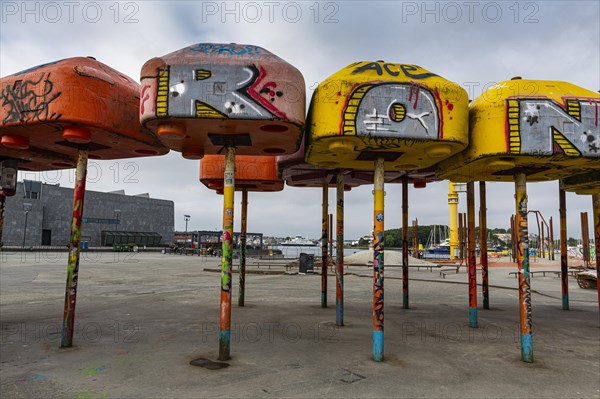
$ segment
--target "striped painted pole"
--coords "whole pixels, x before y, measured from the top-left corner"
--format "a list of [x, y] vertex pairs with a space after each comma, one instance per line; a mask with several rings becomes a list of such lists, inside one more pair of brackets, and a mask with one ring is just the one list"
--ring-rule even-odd
[[375, 162], [374, 187], [374, 218], [373, 241], [374, 245], [373, 252], [373, 359], [378, 362], [383, 361], [384, 355], [384, 158], [378, 158]]
[[327, 184], [323, 184], [322, 199], [322, 233], [321, 240], [322, 258], [321, 281], [321, 307], [326, 308], [327, 306], [327, 290], [328, 256], [328, 189], [329, 189]]
[[336, 192], [337, 196], [336, 213], [336, 257], [337, 261], [336, 266], [336, 326], [344, 326], [344, 312], [343, 295], [344, 287], [343, 283], [344, 271], [344, 190], [344, 175], [342, 171], [338, 171], [337, 176], [337, 183]]
[[238, 305], [242, 308], [245, 304], [245, 300], [246, 256], [247, 228], [247, 218], [248, 196], [248, 192], [245, 187], [242, 191], [241, 225], [240, 234], [240, 259], [239, 280], [239, 284]]
[[568, 263], [567, 240], [567, 225], [566, 202], [566, 192], [562, 189], [559, 188], [559, 207], [560, 229], [561, 275], [562, 306], [562, 310], [569, 310], [569, 297], [568, 274]]
[[85, 192], [88, 158], [88, 149], [79, 149], [75, 176], [74, 197], [72, 213], [71, 231], [68, 263], [66, 289], [64, 306], [63, 321], [61, 333], [61, 347], [66, 348], [71, 347], [73, 343], [76, 301], [78, 282], [78, 275], [80, 256], [80, 250], [81, 228], [85, 196]]
[[230, 358], [231, 301], [232, 277], [232, 264], [234, 211], [235, 175], [235, 148], [227, 146], [225, 160], [223, 200], [224, 200], [223, 213], [222, 254], [221, 266], [220, 311], [219, 355], [218, 360], [224, 361]]
[[468, 270], [469, 292], [469, 327], [476, 328], [478, 327], [477, 304], [477, 291], [476, 268], [476, 252], [475, 229], [475, 203], [474, 182], [467, 182], [467, 260]]
[[533, 325], [532, 320], [531, 297], [530, 284], [529, 245], [527, 211], [526, 175], [520, 172], [515, 175], [515, 184], [516, 214], [515, 221], [517, 240], [517, 259], [519, 271], [519, 298], [520, 320], [521, 348], [521, 358], [524, 362], [533, 363], [533, 346], [532, 331]]

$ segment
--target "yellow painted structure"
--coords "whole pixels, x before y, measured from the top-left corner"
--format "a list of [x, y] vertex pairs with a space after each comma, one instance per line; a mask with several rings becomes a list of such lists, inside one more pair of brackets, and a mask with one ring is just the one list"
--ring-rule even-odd
[[381, 156], [385, 161], [385, 170], [412, 170], [429, 167], [450, 156], [463, 150], [468, 142], [468, 97], [466, 91], [459, 86], [418, 66], [406, 64], [394, 64], [381, 61], [363, 61], [350, 64], [321, 83], [314, 92], [308, 115], [308, 125], [306, 162], [320, 166], [342, 168], [373, 169], [374, 161]]
[[576, 193], [582, 195], [588, 194], [591, 195], [596, 194], [600, 194], [600, 170], [596, 170], [585, 174], [573, 176], [561, 180], [560, 185], [563, 190]]
[[514, 181], [514, 175], [519, 172], [527, 174], [527, 181], [543, 181], [559, 179], [576, 174], [582, 174], [595, 169], [600, 171], [600, 140], [599, 119], [600, 95], [567, 82], [517, 79], [497, 83], [470, 104], [469, 117], [469, 146], [465, 151], [438, 164], [437, 173], [439, 177], [459, 182], [466, 182], [474, 180], [497, 181]]
[[459, 196], [455, 189], [455, 183], [448, 181], [448, 194], [449, 216], [449, 235], [450, 255], [451, 259], [455, 259], [458, 257], [455, 253], [459, 247], [458, 232], [458, 212]]

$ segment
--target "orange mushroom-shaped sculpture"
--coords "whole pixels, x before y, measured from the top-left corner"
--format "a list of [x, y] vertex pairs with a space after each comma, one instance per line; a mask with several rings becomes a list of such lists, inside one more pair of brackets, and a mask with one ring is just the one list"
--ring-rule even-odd
[[180, 152], [188, 159], [200, 159], [206, 154], [219, 154], [225, 149], [225, 164], [223, 178], [224, 205], [223, 214], [223, 264], [221, 278], [221, 299], [219, 353], [219, 360], [227, 360], [230, 356], [232, 235], [234, 210], [233, 201], [235, 185], [235, 155], [275, 155], [292, 153], [298, 149], [305, 117], [305, 86], [303, 77], [298, 70], [280, 58], [259, 46], [236, 44], [199, 43], [160, 57], [154, 58], [145, 63], [141, 70], [140, 115], [141, 123], [155, 132], [160, 140], [170, 148]]
[[[248, 192], [274, 192], [283, 190], [284, 182], [277, 175], [276, 156], [237, 156], [235, 162], [235, 191], [242, 191], [241, 226], [240, 232], [239, 253], [240, 266], [239, 273], [239, 282], [238, 305], [243, 307], [245, 303], [245, 278], [246, 256], [247, 218]], [[204, 185], [220, 194], [223, 194], [224, 184], [223, 178], [225, 166], [225, 157], [221, 155], [206, 155], [200, 162], [200, 180]]]
[[77, 57], [44, 64], [0, 79], [0, 157], [3, 179], [3, 193], [6, 175], [13, 174], [15, 183], [17, 168], [25, 170], [50, 170], [76, 167], [73, 214], [61, 347], [72, 346], [79, 262], [79, 249], [88, 157], [94, 159], [108, 159], [127, 158], [166, 154], [168, 150], [148, 131], [141, 127], [136, 117], [139, 106], [139, 85], [130, 78], [90, 57]]

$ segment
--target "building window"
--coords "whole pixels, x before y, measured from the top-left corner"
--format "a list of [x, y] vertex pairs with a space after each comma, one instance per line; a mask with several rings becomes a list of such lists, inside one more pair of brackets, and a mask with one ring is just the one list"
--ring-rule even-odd
[[23, 181], [24, 193], [24, 198], [29, 199], [40, 199], [42, 194], [42, 183], [37, 181], [25, 180]]

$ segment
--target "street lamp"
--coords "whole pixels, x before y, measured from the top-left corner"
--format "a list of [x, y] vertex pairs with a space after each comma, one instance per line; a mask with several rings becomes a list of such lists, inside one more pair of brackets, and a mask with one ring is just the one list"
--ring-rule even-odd
[[116, 209], [114, 211], [115, 219], [117, 220], [116, 227], [117, 232], [118, 230], [118, 226], [120, 222], [121, 211], [122, 210]]
[[191, 216], [189, 215], [184, 215], [184, 219], [186, 224], [185, 227], [185, 241], [184, 246], [187, 246], [187, 239], [188, 221], [190, 220]]
[[27, 226], [28, 214], [32, 209], [32, 204], [30, 203], [23, 203], [23, 210], [25, 213], [24, 231], [23, 233], [22, 248], [24, 248], [25, 247], [26, 233]]

